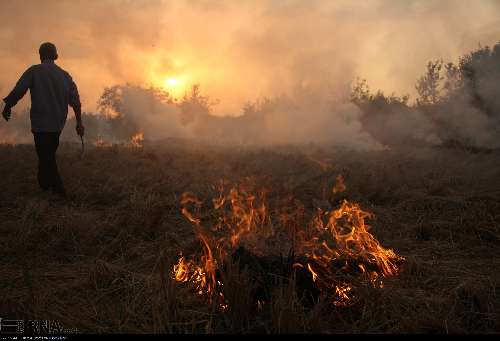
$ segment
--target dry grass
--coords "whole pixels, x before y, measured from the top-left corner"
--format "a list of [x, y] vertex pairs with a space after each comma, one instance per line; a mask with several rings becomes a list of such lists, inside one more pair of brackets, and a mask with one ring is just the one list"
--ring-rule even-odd
[[[500, 157], [497, 152], [474, 154], [458, 150], [430, 149], [402, 149], [377, 152], [358, 152], [322, 147], [231, 148], [211, 147], [185, 141], [167, 141], [161, 145], [147, 145], [142, 149], [115, 147], [90, 149], [81, 161], [78, 157], [78, 145], [63, 144], [59, 153], [60, 167], [71, 198], [69, 203], [58, 202], [38, 192], [35, 175], [36, 160], [33, 145], [0, 146], [0, 317], [9, 318], [58, 320], [66, 327], [96, 333], [305, 333], [310, 332], [333, 333], [487, 333], [500, 331]], [[321, 301], [310, 307], [297, 296], [292, 279], [281, 279], [269, 303], [258, 313], [254, 312], [249, 297], [252, 284], [245, 270], [233, 263], [225, 274], [226, 295], [235, 304], [227, 313], [220, 313], [215, 304], [204, 304], [183, 285], [173, 282], [169, 272], [179, 251], [192, 247], [195, 237], [191, 226], [179, 212], [179, 197], [185, 191], [195, 192], [202, 199], [210, 199], [216, 194], [212, 185], [222, 178], [235, 181], [253, 176], [258, 184], [275, 188], [275, 195], [292, 192], [310, 212], [323, 203], [329, 189], [340, 172], [344, 176], [348, 190], [343, 195], [375, 213], [372, 232], [385, 247], [392, 248], [407, 259], [402, 274], [385, 282], [384, 289], [359, 286], [355, 304], [348, 308], [334, 307]]]

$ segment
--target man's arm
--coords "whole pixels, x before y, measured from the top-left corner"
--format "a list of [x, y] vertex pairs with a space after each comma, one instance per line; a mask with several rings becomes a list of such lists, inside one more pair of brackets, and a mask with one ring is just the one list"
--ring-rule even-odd
[[10, 120], [11, 112], [11, 108], [15, 106], [21, 98], [25, 95], [27, 91], [32, 85], [32, 74], [31, 69], [26, 70], [16, 84], [14, 88], [9, 94], [8, 96], [3, 99], [5, 106], [3, 110], [2, 114], [6, 121]]
[[75, 114], [76, 124], [76, 130], [78, 135], [82, 137], [83, 137], [84, 133], [84, 128], [82, 120], [81, 109], [81, 104], [77, 87], [73, 80], [71, 80], [70, 99], [69, 105], [72, 107]]

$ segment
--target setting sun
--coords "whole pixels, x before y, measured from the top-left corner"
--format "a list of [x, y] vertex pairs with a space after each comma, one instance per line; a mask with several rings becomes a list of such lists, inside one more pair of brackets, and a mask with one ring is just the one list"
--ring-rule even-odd
[[177, 87], [179, 84], [179, 80], [175, 78], [169, 77], [165, 79], [164, 83], [166, 87]]
[[157, 78], [157, 82], [153, 81], [153, 84], [157, 84], [158, 87], [162, 88], [168, 92], [175, 97], [182, 96], [189, 85], [188, 79], [186, 75], [177, 75], [175, 76], [166, 76]]

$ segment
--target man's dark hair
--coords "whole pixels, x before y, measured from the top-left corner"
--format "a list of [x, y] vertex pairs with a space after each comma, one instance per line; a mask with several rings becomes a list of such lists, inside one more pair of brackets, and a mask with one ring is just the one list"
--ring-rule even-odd
[[49, 42], [42, 43], [39, 49], [40, 58], [42, 61], [45, 60], [56, 60], [58, 57], [57, 50], [55, 45]]

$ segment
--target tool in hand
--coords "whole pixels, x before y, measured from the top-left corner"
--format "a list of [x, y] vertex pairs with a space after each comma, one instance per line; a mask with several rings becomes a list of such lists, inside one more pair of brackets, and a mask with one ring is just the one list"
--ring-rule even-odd
[[83, 136], [80, 136], [81, 142], [81, 148], [80, 159], [82, 159], [84, 154], [85, 148]]

